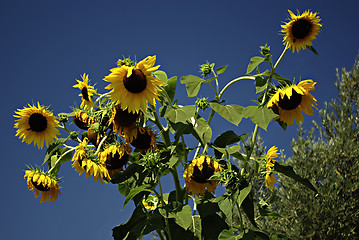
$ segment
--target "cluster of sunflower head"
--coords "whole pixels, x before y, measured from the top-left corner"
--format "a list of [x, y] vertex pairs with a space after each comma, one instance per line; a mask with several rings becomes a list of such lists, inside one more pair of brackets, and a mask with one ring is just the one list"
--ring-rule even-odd
[[[18, 110], [14, 116], [18, 118], [15, 124], [17, 131], [16, 136], [29, 144], [33, 142], [42, 150], [45, 142], [47, 149], [45, 160], [50, 168], [46, 172], [31, 168], [25, 172], [29, 189], [35, 191], [36, 199], [42, 192], [41, 202], [50, 201], [56, 201], [57, 197], [60, 192], [59, 181], [56, 176], [61, 164], [67, 161], [72, 157], [72, 166], [80, 175], [85, 173], [86, 178], [93, 177], [93, 181], [110, 181], [113, 176], [124, 170], [129, 161], [133, 148], [141, 154], [156, 152], [156, 133], [141, 119], [142, 113], [146, 112], [148, 103], [155, 107], [155, 100], [158, 96], [159, 86], [165, 84], [151, 75], [153, 71], [157, 70], [159, 66], [155, 66], [156, 55], [145, 59], [136, 64], [129, 59], [119, 60], [118, 67], [111, 69], [111, 73], [103, 79], [111, 83], [105, 88], [111, 90], [107, 93], [100, 95], [94, 87], [89, 84], [88, 74], [83, 74], [74, 87], [80, 89], [81, 104], [79, 108], [73, 108], [73, 112], [59, 114], [57, 120], [53, 113], [39, 103]], [[72, 116], [72, 122], [80, 131], [68, 131], [66, 124], [69, 120]], [[68, 132], [70, 137], [63, 139], [57, 139], [59, 128]], [[77, 142], [78, 146], [70, 146], [66, 144], [70, 140]], [[82, 130], [81, 138], [78, 136]], [[66, 146], [62, 149], [60, 145]]]
[[[148, 124], [149, 120], [159, 128], [160, 123], [157, 114], [151, 114], [155, 111], [156, 100], [161, 100], [161, 91], [165, 91], [165, 83], [153, 74], [160, 66], [155, 66], [156, 56], [150, 56], [137, 63], [128, 58], [117, 61], [117, 67], [110, 69], [110, 74], [102, 79], [109, 83], [105, 88], [110, 91], [102, 95], [90, 84], [88, 75], [84, 73], [73, 87], [80, 89], [81, 105], [70, 113], [59, 114], [57, 119], [48, 109], [38, 103], [18, 110], [14, 116], [18, 118], [15, 123], [16, 135], [28, 144], [33, 143], [42, 149], [45, 143], [48, 148], [45, 159], [49, 167], [47, 172], [32, 168], [26, 171], [25, 176], [29, 190], [35, 191], [36, 198], [41, 193], [41, 202], [56, 201], [58, 194], [61, 194], [57, 174], [62, 163], [72, 160], [72, 166], [80, 175], [85, 173], [86, 178], [91, 177], [97, 182], [109, 182], [124, 170], [132, 162], [136, 162], [147, 170], [160, 176], [169, 171], [168, 166], [175, 168], [179, 164], [170, 162], [174, 151], [169, 135], [166, 143], [159, 151], [155, 133]], [[260, 48], [263, 58], [256, 59], [257, 65], [247, 68], [252, 71], [257, 67], [257, 74], [248, 78], [256, 81], [257, 92], [266, 91], [257, 98], [263, 107], [274, 114], [276, 120], [286, 126], [303, 121], [303, 113], [313, 115], [313, 107], [316, 108], [316, 100], [310, 92], [315, 90], [315, 81], [305, 80], [295, 84], [275, 73], [277, 65], [272, 67], [270, 47], [266, 45]], [[235, 189], [243, 183], [243, 176], [229, 167], [225, 168], [214, 158], [208, 156], [206, 152], [210, 139], [206, 143], [202, 143], [203, 151], [202, 155], [196, 153], [192, 162], [183, 164], [186, 191], [195, 195], [205, 195], [205, 191], [214, 193], [217, 185], [222, 182], [226, 187]], [[291, 20], [281, 27], [284, 35], [285, 50], [292, 48], [293, 52], [308, 48], [315, 52], [312, 43], [318, 33], [321, 26], [319, 17], [314, 13], [307, 11], [300, 15], [295, 15], [290, 11]], [[207, 98], [198, 99], [193, 109], [197, 108], [196, 114], [179, 121], [184, 127], [194, 121], [191, 126], [194, 130], [201, 119], [197, 110], [211, 108], [233, 124], [233, 119], [222, 115], [220, 109], [224, 107], [220, 98], [227, 85], [219, 95], [217, 74], [213, 64], [208, 63], [201, 65], [202, 78], [191, 78], [200, 83], [195, 88], [205, 82], [210, 82], [215, 79], [217, 83], [215, 102], [207, 102]], [[278, 156], [276, 147], [272, 147], [268, 152], [261, 168], [264, 176], [264, 185], [269, 189], [273, 189], [276, 182], [273, 159]], [[170, 123], [170, 113], [182, 108], [176, 103], [163, 104], [164, 116], [173, 129], [176, 122]], [[232, 109], [226, 108], [226, 111], [235, 111], [240, 108], [240, 113], [235, 112], [235, 116], [258, 119], [252, 115], [246, 115], [243, 106]], [[272, 70], [260, 73], [258, 66], [263, 61], [270, 61]], [[70, 116], [79, 131], [70, 131], [66, 126]], [[69, 138], [56, 139], [60, 129], [69, 133]], [[149, 198], [144, 203], [155, 202], [154, 206], [158, 205], [159, 198]], [[278, 80], [280, 86], [275, 86], [271, 83], [272, 77]], [[194, 88], [191, 82], [182, 81], [190, 88]], [[69, 146], [68, 141], [75, 141], [77, 146]], [[208, 80], [204, 78], [213, 73], [215, 77]], [[161, 134], [170, 132], [162, 127]], [[179, 128], [175, 130], [182, 133], [187, 131]], [[262, 121], [252, 121], [258, 126]], [[163, 158], [170, 161], [164, 163]], [[221, 74], [226, 69], [221, 68]], [[208, 128], [211, 121], [207, 121]], [[261, 115], [263, 110], [258, 110]], [[248, 161], [251, 155], [249, 151]]]

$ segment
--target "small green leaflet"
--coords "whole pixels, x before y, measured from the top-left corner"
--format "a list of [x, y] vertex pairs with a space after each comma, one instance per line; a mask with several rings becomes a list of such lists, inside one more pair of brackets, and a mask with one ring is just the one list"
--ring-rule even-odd
[[258, 65], [264, 61], [265, 61], [265, 58], [256, 56], [257, 57], [253, 57], [250, 59], [250, 63], [248, 65], [246, 73], [247, 74], [251, 73]]

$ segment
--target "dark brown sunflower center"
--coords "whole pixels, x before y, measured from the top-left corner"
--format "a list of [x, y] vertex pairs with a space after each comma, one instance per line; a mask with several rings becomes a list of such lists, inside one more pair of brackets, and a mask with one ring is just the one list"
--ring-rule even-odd
[[198, 183], [204, 183], [211, 182], [207, 180], [214, 174], [214, 169], [210, 166], [208, 165], [206, 161], [204, 161], [202, 170], [201, 172], [197, 166], [194, 167], [193, 175], [192, 173], [191, 179], [197, 182]]
[[122, 110], [120, 106], [118, 104], [116, 107], [116, 113], [114, 118], [114, 122], [118, 125], [124, 127], [128, 127], [133, 125], [136, 121], [139, 116], [139, 114], [134, 113], [130, 113], [126, 110]]
[[131, 76], [127, 78], [127, 77], [125, 74], [123, 81], [125, 87], [129, 92], [134, 93], [139, 93], [146, 89], [147, 83], [147, 81], [145, 76], [141, 71], [137, 69], [133, 69]]
[[151, 146], [151, 140], [152, 136], [151, 135], [147, 133], [147, 131], [143, 134], [142, 135], [139, 131], [137, 134], [137, 136], [130, 144], [136, 148], [143, 149], [149, 149]]
[[87, 87], [83, 87], [81, 91], [82, 95], [82, 96], [86, 101], [90, 101], [88, 93], [88, 91]]
[[46, 117], [39, 113], [33, 113], [29, 118], [29, 124], [30, 128], [27, 130], [31, 130], [36, 132], [40, 132], [44, 131], [47, 127], [47, 121]]
[[299, 19], [293, 24], [292, 29], [292, 33], [294, 37], [298, 39], [302, 39], [308, 36], [309, 32], [311, 31], [312, 23], [305, 19]]
[[105, 160], [106, 167], [108, 170], [123, 169], [123, 168], [127, 163], [129, 159], [129, 156], [126, 152], [120, 159], [120, 155], [116, 152], [116, 154], [114, 155], [108, 155], [106, 161]]
[[302, 95], [297, 93], [296, 91], [292, 89], [292, 95], [289, 100], [286, 94], [283, 99], [280, 96], [280, 99], [278, 103], [279, 107], [285, 110], [292, 110], [296, 108], [300, 105], [302, 99]]
[[48, 191], [51, 189], [47, 186], [43, 186], [41, 183], [37, 183], [32, 180], [31, 181], [33, 185], [37, 190], [45, 192], [43, 191]]
[[87, 123], [87, 122], [82, 121], [82, 119], [80, 117], [76, 116], [74, 116], [73, 119], [73, 121], [77, 127], [81, 128], [79, 129], [87, 130], [89, 127]]

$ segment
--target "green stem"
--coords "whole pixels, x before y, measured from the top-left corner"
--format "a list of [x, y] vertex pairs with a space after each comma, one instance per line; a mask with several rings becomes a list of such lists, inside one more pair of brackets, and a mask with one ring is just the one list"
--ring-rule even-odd
[[105, 141], [107, 139], [108, 135], [106, 135], [101, 141], [98, 146], [96, 151], [94, 155], [97, 155], [99, 152], [102, 145]]
[[64, 156], [70, 152], [75, 150], [77, 148], [75, 147], [72, 148], [62, 154], [52, 167], [49, 171], [48, 169], [48, 173], [50, 173], [54, 170], [56, 166]]
[[236, 82], [247, 79], [251, 80], [255, 80], [255, 76], [244, 76], [237, 78], [229, 82], [221, 91], [218, 96], [218, 100], [219, 100], [228, 87], [235, 83]]
[[181, 197], [182, 193], [182, 189], [180, 183], [180, 181], [178, 175], [177, 169], [174, 167], [170, 169], [172, 175], [174, 180], [176, 191], [176, 200], [181, 203], [183, 202], [182, 195]]
[[155, 119], [155, 121], [154, 122], [158, 129], [159, 129], [162, 139], [166, 146], [170, 146], [171, 144], [171, 142], [168, 129], [164, 129], [164, 128], [161, 123], [158, 116], [157, 112], [154, 106], [151, 105], [152, 112]]
[[240, 231], [243, 231], [244, 227], [243, 226], [243, 222], [242, 215], [240, 209], [240, 207], [237, 201], [236, 200], [236, 204], [238, 212], [240, 224]]

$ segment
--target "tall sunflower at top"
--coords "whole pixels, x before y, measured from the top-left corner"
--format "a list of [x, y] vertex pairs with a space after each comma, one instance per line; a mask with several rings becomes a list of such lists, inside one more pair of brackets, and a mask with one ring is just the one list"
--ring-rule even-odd
[[123, 64], [123, 66], [119, 60], [119, 66], [110, 70], [112, 72], [104, 78], [104, 80], [111, 83], [104, 89], [112, 89], [110, 92], [112, 101], [118, 101], [122, 109], [126, 110], [130, 113], [139, 113], [141, 108], [144, 112], [147, 108], [147, 102], [155, 107], [155, 99], [158, 99], [158, 91], [161, 90], [157, 87], [164, 85], [162, 81], [152, 76], [152, 72], [157, 70], [161, 65], [155, 66], [156, 56], [150, 56], [132, 66], [129, 64]]
[[305, 50], [307, 46], [312, 46], [312, 40], [315, 40], [320, 30], [321, 24], [319, 23], [321, 20], [317, 13], [310, 12], [309, 9], [300, 15], [295, 15], [292, 11], [288, 10], [291, 18], [289, 19], [290, 21], [284, 25], [280, 26], [284, 29], [280, 31], [286, 34], [283, 39], [284, 44], [288, 44], [288, 48], [292, 48], [294, 54], [295, 48], [298, 53], [301, 49]]

